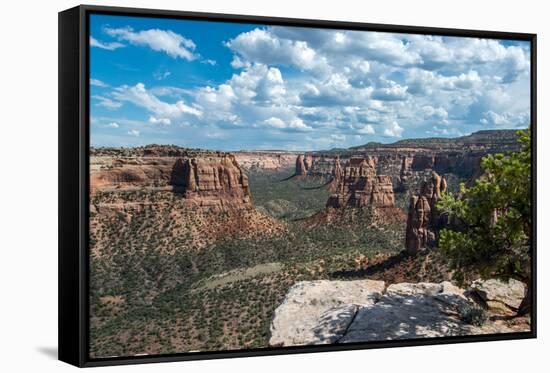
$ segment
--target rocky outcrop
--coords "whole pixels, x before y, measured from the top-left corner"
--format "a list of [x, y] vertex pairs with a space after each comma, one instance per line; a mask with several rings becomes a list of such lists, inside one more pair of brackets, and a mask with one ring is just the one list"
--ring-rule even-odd
[[359, 208], [369, 206], [377, 208], [393, 207], [395, 203], [392, 183], [390, 177], [383, 175], [376, 175], [376, 160], [370, 157], [364, 158], [353, 158], [348, 161], [343, 169], [338, 171], [339, 177], [335, 179], [336, 183], [335, 192], [329, 198], [327, 202], [327, 207], [336, 208], [354, 207]]
[[310, 152], [306, 154], [311, 160], [308, 167], [300, 167], [297, 163], [297, 175], [318, 176], [329, 176], [333, 174], [334, 159], [339, 156], [343, 161], [358, 157], [362, 158], [369, 157], [376, 160], [377, 174], [390, 176], [395, 192], [404, 193], [420, 186], [425, 175], [433, 171], [445, 176], [450, 183], [454, 178], [471, 181], [479, 176], [479, 165], [481, 158], [488, 154], [503, 153], [510, 151], [517, 151], [520, 147], [514, 130], [497, 130], [493, 131], [480, 131], [467, 136], [455, 138], [435, 138], [409, 139], [387, 144], [375, 143], [369, 143], [361, 146], [321, 152]]
[[[369, 159], [374, 162], [376, 174], [389, 176], [396, 193], [405, 193], [410, 190], [419, 188], [427, 175], [434, 171], [440, 175], [444, 175], [452, 180], [456, 178], [470, 180], [478, 177], [480, 159], [488, 153], [478, 152], [450, 153], [443, 151], [429, 153], [409, 151], [411, 149], [395, 149], [395, 153], [376, 155], [375, 151], [362, 155], [355, 155], [348, 159], [343, 151], [344, 156], [334, 155], [312, 154], [300, 155], [296, 158], [295, 167], [295, 175], [305, 177], [334, 177], [338, 163], [342, 165], [354, 159]], [[329, 188], [330, 192], [334, 192], [334, 188]]]
[[307, 153], [305, 154], [301, 154], [296, 157], [295, 168], [295, 175], [320, 176], [329, 176], [334, 173], [335, 161], [336, 159], [340, 159], [338, 155], [324, 156], [326, 155], [312, 154]]
[[340, 180], [343, 178], [344, 174], [344, 172], [341, 166], [340, 160], [339, 156], [337, 156], [334, 161], [334, 165], [332, 173], [333, 178], [336, 180]]
[[384, 282], [367, 280], [353, 281], [336, 281], [320, 280], [309, 282], [299, 282], [290, 289], [281, 305], [275, 310], [274, 317], [270, 327], [271, 338], [269, 342], [271, 346], [282, 346], [312, 344], [324, 344], [335, 343], [345, 332], [359, 308], [373, 304], [381, 295], [384, 289]]
[[400, 171], [399, 174], [399, 180], [398, 187], [399, 191], [403, 192], [409, 189], [409, 183], [411, 178], [413, 174], [412, 169], [413, 157], [403, 156], [402, 158]]
[[147, 153], [153, 152], [151, 156], [133, 157], [112, 157], [104, 156], [92, 158], [91, 167], [91, 187], [92, 195], [100, 192], [113, 193], [134, 191], [176, 193], [184, 198], [185, 205], [193, 207], [206, 207], [216, 209], [239, 208], [252, 208], [252, 201], [247, 178], [233, 154], [220, 152], [189, 153], [187, 157], [156, 157], [157, 147], [151, 147], [142, 150]]
[[439, 215], [436, 208], [437, 201], [440, 199], [442, 193], [446, 191], [447, 187], [445, 179], [441, 178], [437, 173], [433, 172], [431, 178], [422, 185], [419, 195], [413, 195], [410, 200], [406, 231], [406, 240], [405, 244], [407, 252], [411, 254], [415, 254], [420, 250], [434, 245], [437, 237], [437, 229], [439, 226]]
[[270, 346], [286, 346], [331, 343], [350, 343], [374, 341], [453, 336], [502, 333], [517, 331], [505, 324], [489, 320], [476, 326], [469, 323], [465, 314], [468, 310], [479, 307], [467, 295], [465, 291], [448, 282], [436, 283], [405, 283], [391, 284], [384, 291], [384, 282], [364, 280], [345, 282], [328, 281], [300, 282], [292, 287], [282, 303], [275, 311], [270, 330]]
[[525, 297], [526, 287], [524, 283], [514, 279], [510, 279], [506, 282], [495, 279], [490, 279], [486, 280], [478, 280], [472, 283], [469, 290], [480, 298], [486, 307], [495, 313], [507, 315], [515, 315], [521, 304], [524, 297]]
[[414, 155], [412, 162], [411, 167], [412, 170], [417, 171], [428, 169], [433, 169], [435, 160], [435, 156], [433, 154], [427, 155], [424, 154]]
[[167, 187], [171, 172], [174, 162], [174, 158], [162, 157], [133, 158], [119, 157], [102, 156], [98, 157], [91, 157], [90, 164], [90, 186], [92, 194], [102, 191], [111, 191], [130, 190], [145, 187]]
[[306, 164], [304, 160], [304, 155], [298, 155], [296, 159], [295, 175], [298, 176], [303, 176], [307, 175], [308, 171]]
[[339, 188], [340, 183], [344, 176], [344, 171], [341, 166], [340, 159], [338, 156], [334, 159], [334, 165], [332, 169], [331, 175], [331, 179], [328, 186], [328, 191], [333, 194], [337, 193]]
[[186, 159], [178, 159], [174, 165], [171, 178], [171, 183], [176, 191], [182, 193], [187, 200], [193, 205], [222, 208], [239, 208], [251, 206], [251, 197], [248, 183], [248, 179], [241, 169], [235, 158], [232, 154], [225, 154], [215, 157], [211, 156], [205, 157]]
[[287, 169], [293, 167], [296, 158], [295, 154], [276, 151], [253, 151], [249, 152], [245, 151], [241, 151], [233, 153], [240, 167], [245, 170], [253, 170], [255, 169], [267, 171], [275, 171], [283, 169]]

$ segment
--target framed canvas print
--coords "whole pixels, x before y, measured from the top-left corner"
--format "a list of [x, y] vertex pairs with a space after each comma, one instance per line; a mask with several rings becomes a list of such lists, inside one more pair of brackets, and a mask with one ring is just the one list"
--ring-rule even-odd
[[89, 366], [530, 338], [536, 335], [535, 211], [536, 81], [536, 35], [528, 34], [105, 7], [81, 6], [59, 13], [59, 358], [76, 366]]

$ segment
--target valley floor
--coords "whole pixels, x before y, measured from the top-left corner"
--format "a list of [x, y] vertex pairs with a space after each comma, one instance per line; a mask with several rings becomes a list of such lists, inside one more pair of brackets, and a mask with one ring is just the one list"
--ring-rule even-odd
[[[123, 356], [268, 347], [270, 337], [270, 327], [275, 312], [293, 285], [302, 281], [375, 279], [391, 283], [449, 280], [449, 273], [436, 253], [412, 258], [402, 254], [405, 223], [397, 221], [390, 224], [379, 222], [371, 210], [359, 210], [325, 224], [311, 224], [311, 217], [324, 209], [328, 192], [320, 187], [326, 180], [285, 180], [293, 170], [268, 173], [249, 171], [249, 180], [255, 208], [239, 221], [239, 227], [252, 222], [260, 216], [265, 227], [261, 234], [239, 236], [238, 231], [210, 239], [217, 229], [209, 214], [172, 215], [178, 208], [178, 199], [156, 191], [149, 195], [144, 191], [138, 199], [166, 205], [163, 209], [145, 208], [115, 212], [100, 209], [92, 215], [91, 302], [91, 357]], [[91, 201], [97, 204], [116, 201], [130, 201], [137, 196], [105, 192]], [[230, 212], [220, 226], [230, 223], [235, 218]], [[202, 226], [198, 234], [194, 226]]]

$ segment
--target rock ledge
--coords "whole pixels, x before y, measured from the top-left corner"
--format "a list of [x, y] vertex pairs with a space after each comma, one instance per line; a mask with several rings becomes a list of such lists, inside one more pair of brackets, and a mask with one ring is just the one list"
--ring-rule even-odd
[[322, 280], [310, 282], [306, 281], [297, 283], [290, 289], [281, 305], [276, 309], [270, 328], [271, 336], [269, 342], [271, 346], [285, 346], [344, 343], [451, 336], [504, 333], [522, 331], [513, 329], [501, 322], [487, 321], [481, 326], [474, 326], [463, 321], [460, 316], [461, 310], [480, 306], [467, 297], [468, 292], [448, 282], [434, 283], [407, 283], [391, 284], [386, 289], [384, 281], [363, 280], [357, 281], [336, 281]]

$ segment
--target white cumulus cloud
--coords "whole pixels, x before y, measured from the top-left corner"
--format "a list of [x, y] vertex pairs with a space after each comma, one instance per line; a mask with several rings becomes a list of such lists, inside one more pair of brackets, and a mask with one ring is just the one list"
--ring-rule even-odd
[[108, 84], [98, 79], [95, 79], [91, 78], [90, 81], [90, 85], [98, 87], [102, 87], [103, 88], [108, 87]]
[[368, 124], [363, 127], [357, 130], [358, 135], [359, 134], [366, 135], [370, 135], [375, 134], [375, 130], [373, 126], [369, 124]]
[[401, 137], [404, 130], [402, 127], [401, 128], [397, 122], [398, 121], [392, 121], [386, 125], [386, 127], [384, 130], [384, 135], [391, 137]]
[[96, 39], [92, 37], [90, 37], [90, 47], [96, 47], [101, 49], [110, 50], [112, 51], [120, 48], [124, 47], [124, 44], [117, 42], [103, 42]]
[[115, 110], [121, 107], [123, 103], [116, 101], [115, 101], [110, 98], [104, 96], [98, 95], [93, 95], [91, 98], [97, 101], [96, 105], [111, 110]]
[[149, 122], [153, 124], [169, 125], [171, 124], [171, 120], [168, 118], [157, 118], [153, 116], [150, 116], [149, 118]]
[[[316, 62], [316, 52], [308, 46], [307, 42], [282, 39], [275, 36], [270, 32], [266, 30], [257, 28], [251, 31], [240, 34], [236, 37], [225, 44], [240, 56], [246, 60], [266, 64], [291, 64], [301, 69], [307, 70], [313, 68]], [[234, 66], [239, 66], [239, 60], [235, 60]]]
[[180, 100], [174, 103], [169, 103], [161, 100], [152, 93], [148, 91], [143, 83], [138, 83], [134, 86], [124, 85], [116, 88], [113, 92], [113, 97], [120, 101], [126, 101], [143, 108], [159, 117], [166, 118], [178, 118], [185, 114], [187, 114], [198, 117], [202, 116], [202, 111], [198, 108], [187, 105], [182, 101]]
[[122, 41], [126, 41], [134, 45], [148, 47], [155, 51], [163, 52], [174, 58], [181, 58], [190, 61], [197, 59], [198, 55], [193, 52], [196, 47], [195, 43], [190, 39], [185, 38], [185, 37], [170, 30], [152, 29], [138, 31], [134, 31], [131, 27], [119, 28], [112, 28], [106, 27], [104, 30], [107, 34]]

